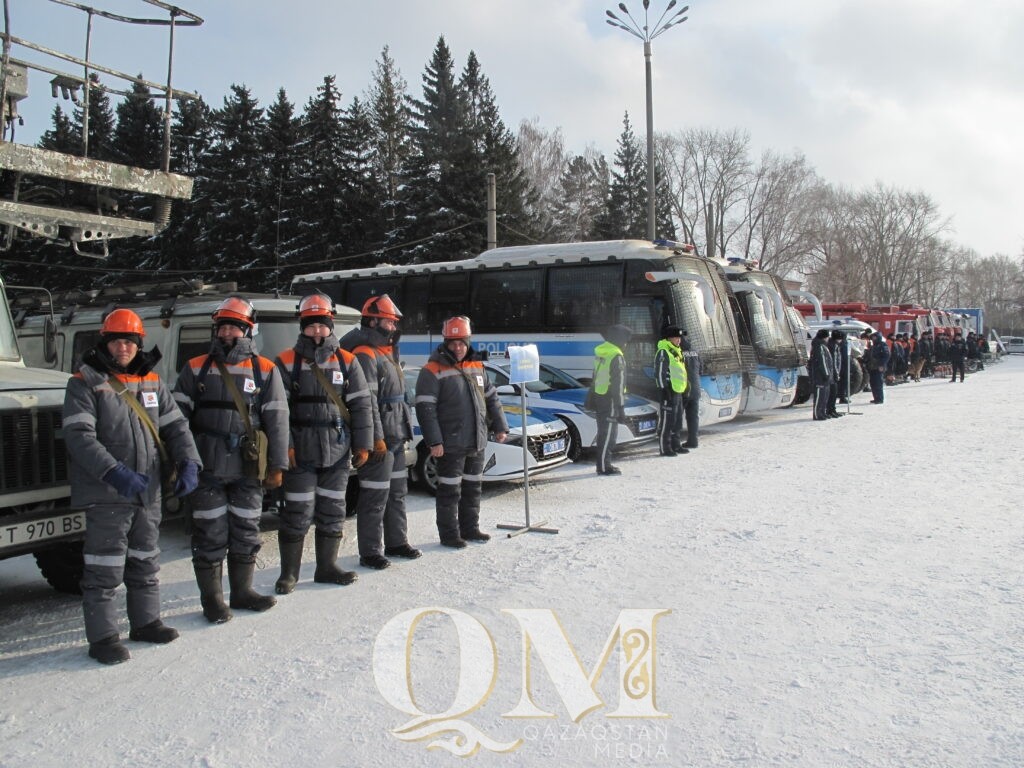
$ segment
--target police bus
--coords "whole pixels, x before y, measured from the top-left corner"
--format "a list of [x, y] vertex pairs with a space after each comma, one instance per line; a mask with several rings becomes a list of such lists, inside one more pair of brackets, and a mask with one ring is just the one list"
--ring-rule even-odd
[[733, 419], [740, 410], [743, 376], [732, 296], [721, 264], [694, 255], [692, 246], [663, 241], [628, 240], [494, 248], [465, 261], [329, 271], [295, 277], [291, 290], [299, 295], [321, 290], [347, 306], [360, 307], [369, 296], [389, 294], [402, 311], [402, 358], [413, 363], [423, 363], [441, 339], [439, 332], [444, 318], [465, 313], [473, 319], [474, 347], [486, 350], [491, 357], [506, 357], [508, 345], [536, 344], [542, 360], [585, 380], [591, 377], [594, 349], [601, 341], [600, 331], [613, 324], [625, 324], [635, 332], [627, 350], [629, 391], [654, 397], [653, 360], [661, 329], [669, 324], [683, 327], [701, 369], [701, 421], [704, 425]]
[[744, 414], [792, 405], [796, 399], [798, 382], [805, 360], [802, 344], [798, 346], [796, 330], [792, 324], [791, 300], [781, 278], [759, 269], [757, 263], [737, 258], [726, 259], [724, 268], [738, 307], [737, 327], [740, 334], [740, 354], [747, 374], [740, 409]]

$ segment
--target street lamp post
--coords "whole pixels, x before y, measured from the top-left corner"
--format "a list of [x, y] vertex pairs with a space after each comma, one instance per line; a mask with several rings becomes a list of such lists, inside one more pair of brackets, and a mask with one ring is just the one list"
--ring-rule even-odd
[[648, 209], [647, 214], [647, 237], [652, 241], [655, 237], [655, 183], [652, 80], [651, 57], [651, 41], [670, 28], [686, 21], [688, 17], [684, 15], [689, 9], [686, 5], [666, 19], [666, 15], [676, 6], [677, 0], [671, 0], [659, 19], [653, 26], [648, 21], [649, 0], [643, 0], [644, 16], [644, 23], [642, 27], [634, 20], [624, 2], [618, 3], [618, 8], [625, 16], [628, 23], [608, 9], [606, 23], [612, 26], [623, 30], [644, 42], [646, 89], [647, 166]]

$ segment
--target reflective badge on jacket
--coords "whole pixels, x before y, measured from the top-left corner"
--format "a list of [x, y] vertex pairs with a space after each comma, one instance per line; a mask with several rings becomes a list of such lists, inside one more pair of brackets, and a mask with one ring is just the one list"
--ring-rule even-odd
[[484, 386], [484, 378], [482, 374], [477, 374], [476, 376], [478, 387], [479, 385], [482, 389]]
[[247, 393], [252, 393], [256, 391], [256, 385], [254, 380], [249, 378], [244, 379], [243, 391]]
[[344, 384], [344, 379], [343, 372], [339, 370], [334, 370], [332, 373], [332, 384]]
[[153, 392], [143, 392], [142, 395], [143, 400], [142, 401], [145, 408], [155, 408], [159, 406], [157, 393]]

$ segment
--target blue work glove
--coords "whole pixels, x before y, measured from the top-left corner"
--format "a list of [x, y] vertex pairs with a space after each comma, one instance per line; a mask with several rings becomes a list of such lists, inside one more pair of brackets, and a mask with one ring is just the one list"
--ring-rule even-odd
[[198, 477], [199, 465], [195, 462], [186, 460], [180, 463], [178, 467], [178, 475], [173, 492], [176, 497], [182, 497], [187, 495], [194, 491], [198, 484]]
[[122, 463], [118, 463], [114, 468], [110, 470], [104, 475], [103, 480], [113, 487], [122, 497], [131, 498], [146, 491], [149, 484], [149, 477], [144, 474], [131, 470]]

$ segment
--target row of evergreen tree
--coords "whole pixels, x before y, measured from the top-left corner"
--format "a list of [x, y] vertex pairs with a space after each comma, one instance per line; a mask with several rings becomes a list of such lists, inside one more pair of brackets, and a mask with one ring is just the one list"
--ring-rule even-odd
[[[20, 240], [3, 261], [8, 279], [40, 281], [40, 265], [45, 265], [47, 287], [67, 288], [138, 281], [157, 275], [236, 281], [243, 290], [284, 290], [295, 273], [387, 263], [447, 261], [472, 256], [486, 249], [486, 194], [488, 173], [496, 175], [498, 239], [503, 245], [552, 240], [551, 213], [523, 168], [516, 135], [503, 124], [489, 81], [472, 51], [460, 73], [442, 36], [422, 74], [422, 97], [413, 97], [385, 47], [365, 96], [344, 104], [334, 76], [328, 74], [299, 114], [283, 89], [265, 110], [245, 85], [233, 85], [218, 110], [199, 100], [180, 101], [173, 114], [170, 169], [195, 179], [192, 200], [174, 203], [169, 226], [155, 238], [113, 240], [109, 260], [96, 265], [38, 240]], [[646, 164], [627, 117], [612, 171], [602, 156], [579, 157], [569, 165], [558, 202], [563, 219], [577, 217], [575, 196], [590, 211], [583, 226], [571, 225], [560, 239], [604, 239], [645, 236]], [[114, 109], [101, 87], [91, 89], [86, 147], [89, 157], [147, 168], [161, 167], [163, 110], [146, 87], [138, 84]], [[81, 107], [68, 115], [58, 106], [39, 146], [81, 155], [84, 115]], [[72, 185], [47, 183], [31, 188], [28, 197], [43, 202], [113, 208], [114, 202]], [[151, 219], [153, 199], [125, 194], [116, 202], [118, 213]], [[659, 205], [662, 234], [672, 235], [667, 205]]]

